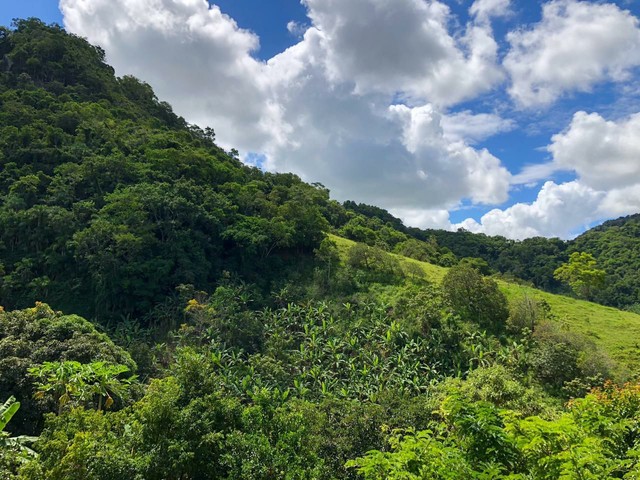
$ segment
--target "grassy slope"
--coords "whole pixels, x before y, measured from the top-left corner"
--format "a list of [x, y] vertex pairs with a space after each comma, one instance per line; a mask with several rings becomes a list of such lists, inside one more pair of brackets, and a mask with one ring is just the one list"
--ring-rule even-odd
[[[613, 358], [622, 364], [627, 366], [634, 372], [640, 371], [640, 315], [615, 309], [590, 302], [548, 293], [529, 287], [498, 280], [501, 289], [510, 301], [526, 295], [530, 297], [546, 300], [559, 320], [571, 330], [587, 335]], [[447, 272], [446, 268], [406, 258], [398, 255], [394, 255], [403, 262], [411, 262], [421, 266], [429, 280], [439, 283]], [[332, 235], [331, 237], [337, 244], [343, 259], [348, 248], [355, 243], [349, 240]]]

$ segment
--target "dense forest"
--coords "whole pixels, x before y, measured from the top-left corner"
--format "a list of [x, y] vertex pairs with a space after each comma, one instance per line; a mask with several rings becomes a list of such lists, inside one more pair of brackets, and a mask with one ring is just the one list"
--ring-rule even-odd
[[[569, 479], [638, 478], [640, 471], [640, 392], [636, 373], [591, 337], [569, 329], [545, 299], [526, 295], [507, 298], [498, 283], [505, 279], [632, 310], [638, 309], [638, 215], [606, 223], [569, 242], [539, 238], [517, 242], [498, 237], [410, 228], [381, 208], [351, 202], [337, 203], [322, 184], [307, 184], [293, 174], [265, 172], [240, 162], [237, 151], [218, 148], [213, 127], [190, 125], [155, 96], [150, 85], [130, 76], [116, 78], [102, 50], [56, 26], [29, 19], [0, 30], [0, 477], [10, 480], [389, 479]], [[584, 293], [559, 274], [582, 258], [603, 280]], [[429, 278], [423, 262], [448, 268], [442, 279]]]

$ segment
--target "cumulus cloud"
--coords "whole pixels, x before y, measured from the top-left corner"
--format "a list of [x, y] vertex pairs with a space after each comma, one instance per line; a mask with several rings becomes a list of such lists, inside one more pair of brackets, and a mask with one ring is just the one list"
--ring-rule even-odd
[[583, 183], [597, 189], [608, 189], [626, 187], [640, 182], [640, 114], [635, 114], [618, 122], [606, 120], [598, 114], [581, 111], [575, 114], [570, 125], [564, 132], [554, 135], [548, 149], [552, 154], [556, 168], [575, 171]]
[[595, 221], [640, 212], [640, 113], [615, 121], [607, 120], [597, 113], [578, 111], [565, 130], [552, 136], [551, 144], [546, 149], [553, 155], [550, 162], [525, 167], [520, 173], [511, 177], [512, 184], [525, 184], [546, 178], [560, 170], [575, 172], [578, 178], [574, 181], [560, 184], [548, 181], [543, 185], [536, 200], [530, 204], [518, 203], [503, 210], [495, 209], [484, 215], [479, 221], [468, 219], [458, 225], [472, 231], [505, 236], [511, 238], [524, 238], [532, 236], [554, 236], [569, 238]]
[[596, 191], [575, 181], [559, 184], [549, 181], [543, 185], [535, 201], [529, 204], [517, 203], [504, 210], [495, 209], [482, 216], [479, 222], [469, 218], [456, 226], [465, 228], [476, 233], [482, 232], [491, 235], [501, 235], [508, 238], [519, 239], [536, 236], [568, 238], [576, 234], [578, 230], [583, 229], [590, 223], [600, 218], [597, 212], [606, 193]]
[[302, 37], [306, 31], [308, 27], [307, 25], [292, 20], [287, 23], [287, 30], [293, 35], [297, 37]]
[[439, 209], [432, 210], [420, 209], [393, 209], [389, 212], [398, 218], [402, 219], [404, 224], [407, 225], [420, 228], [432, 228], [437, 229], [452, 230], [453, 226], [450, 222], [449, 212], [447, 210]]
[[465, 34], [458, 41], [448, 32], [450, 14], [448, 6], [436, 1], [428, 2], [421, 0], [353, 0], [346, 2], [342, 0], [304, 0], [314, 26], [321, 32], [323, 46], [327, 54], [327, 71], [331, 79], [338, 82], [352, 82], [357, 93], [384, 92], [391, 94], [401, 92], [409, 97], [442, 105], [450, 105], [487, 91], [502, 80], [503, 73], [496, 63], [497, 45], [489, 27], [470, 24]]
[[441, 122], [445, 137], [454, 141], [464, 141], [470, 144], [478, 143], [496, 134], [510, 131], [515, 128], [515, 122], [510, 119], [506, 119], [496, 114], [490, 113], [482, 113], [476, 114], [468, 110], [460, 112], [444, 115]]
[[640, 184], [636, 184], [630, 186], [612, 190], [608, 192], [599, 207], [598, 212], [601, 218], [609, 218], [627, 215], [640, 212]]
[[[485, 149], [476, 150], [461, 142], [447, 142], [441, 124], [441, 115], [430, 105], [412, 108], [402, 105], [390, 106], [390, 111], [403, 125], [403, 141], [405, 148], [415, 156], [418, 178], [428, 180], [431, 187], [436, 187], [434, 193], [446, 197], [460, 198], [466, 196], [479, 203], [499, 203], [506, 200], [510, 178], [509, 172], [501, 165], [500, 161]], [[466, 191], [467, 195], [460, 195], [456, 188]]]
[[305, 179], [319, 181], [330, 186], [335, 196], [340, 199], [351, 198], [389, 208], [420, 208], [427, 209], [455, 206], [463, 197], [486, 203], [505, 200], [508, 191], [509, 174], [498, 159], [485, 150], [477, 150], [460, 140], [447, 138], [442, 125], [443, 114], [431, 104], [414, 107], [403, 105], [390, 105], [388, 96], [380, 93], [354, 94], [349, 84], [336, 85], [326, 80], [324, 73], [325, 51], [321, 31], [311, 27], [306, 33], [303, 41], [269, 61], [272, 77], [277, 79], [273, 87], [278, 103], [285, 106], [287, 121], [291, 128], [290, 143], [276, 145], [268, 151], [268, 167], [274, 170], [300, 172]]
[[481, 21], [488, 21], [494, 17], [503, 17], [511, 14], [511, 0], [475, 0], [469, 10], [469, 14]]
[[[131, 73], [151, 83], [161, 99], [169, 101], [188, 121], [214, 127], [218, 138], [225, 146], [260, 155], [267, 169], [299, 173], [305, 180], [324, 182], [338, 199], [354, 199], [392, 209], [437, 210], [453, 207], [466, 197], [480, 203], [502, 202], [507, 197], [510, 174], [488, 150], [470, 147], [473, 141], [505, 128], [506, 123], [493, 115], [476, 118], [488, 125], [460, 126], [463, 116], [473, 120], [473, 114], [442, 115], [440, 107], [489, 89], [502, 75], [495, 63], [496, 45], [489, 26], [468, 25], [459, 35], [450, 34], [447, 27], [451, 20], [448, 7], [436, 1], [404, 0], [305, 1], [311, 23], [298, 43], [265, 63], [252, 57], [260, 42], [254, 33], [240, 29], [234, 21], [204, 0], [61, 0], [66, 28], [102, 45], [119, 75]], [[412, 99], [411, 105], [391, 105], [400, 91]], [[299, 31], [299, 25], [290, 24], [290, 31]]]
[[572, 238], [596, 222], [611, 218], [637, 213], [640, 209], [640, 183], [625, 187], [608, 190], [597, 190], [577, 180], [560, 184], [549, 181], [545, 182], [533, 203], [517, 203], [503, 210], [493, 209], [481, 217], [480, 222], [470, 218], [450, 228], [463, 228], [476, 233], [484, 233], [490, 235], [499, 235], [514, 239], [522, 239], [535, 236], [556, 237], [565, 239]]
[[543, 5], [542, 20], [528, 29], [514, 30], [507, 37], [511, 47], [503, 63], [511, 78], [510, 96], [522, 107], [531, 107], [550, 104], [564, 93], [578, 91], [588, 91], [596, 84], [607, 80], [619, 82], [629, 79], [632, 68], [640, 65], [640, 31], [637, 17], [613, 4], [584, 2], [573, 0], [555, 0]]

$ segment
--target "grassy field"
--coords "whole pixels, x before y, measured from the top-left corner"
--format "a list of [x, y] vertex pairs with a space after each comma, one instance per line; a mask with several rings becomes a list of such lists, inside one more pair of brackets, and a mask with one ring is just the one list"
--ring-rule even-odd
[[[586, 335], [592, 339], [594, 343], [603, 349], [615, 360], [635, 372], [640, 372], [640, 315], [565, 296], [556, 295], [525, 286], [498, 280], [499, 286], [510, 301], [526, 296], [545, 300], [550, 305], [552, 312], [563, 325], [570, 330]], [[439, 283], [447, 272], [446, 268], [396, 255], [393, 255], [403, 262], [418, 264], [423, 270], [427, 279]], [[347, 251], [355, 242], [339, 237], [331, 235], [331, 239], [337, 243], [342, 259]]]

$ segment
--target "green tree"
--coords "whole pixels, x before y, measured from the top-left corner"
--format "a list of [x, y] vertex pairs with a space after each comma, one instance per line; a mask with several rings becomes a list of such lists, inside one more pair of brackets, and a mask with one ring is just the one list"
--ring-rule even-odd
[[0, 391], [21, 399], [22, 407], [11, 421], [15, 431], [21, 433], [35, 434], [42, 426], [43, 413], [57, 411], [58, 407], [53, 401], [47, 402], [33, 398], [35, 391], [34, 379], [28, 375], [29, 369], [48, 362], [75, 361], [85, 364], [102, 361], [107, 363], [125, 365], [132, 371], [136, 370], [136, 364], [125, 350], [115, 345], [106, 334], [98, 332], [93, 324], [83, 318], [73, 315], [64, 315], [60, 312], [54, 312], [48, 305], [39, 303], [34, 308], [12, 311], [3, 311], [0, 307]]
[[110, 408], [114, 402], [114, 398], [126, 399], [129, 385], [135, 380], [135, 376], [127, 378], [117, 378], [122, 374], [129, 371], [128, 367], [121, 365], [115, 365], [104, 362], [94, 362], [86, 365], [76, 361], [66, 361], [62, 362], [46, 362], [42, 365], [34, 367], [29, 370], [29, 375], [37, 380], [36, 387], [36, 397], [53, 396], [58, 405], [59, 415], [67, 405], [83, 405], [87, 403], [92, 403], [97, 398], [96, 409], [101, 410]]
[[604, 286], [605, 276], [605, 271], [598, 269], [596, 260], [591, 254], [583, 252], [575, 252], [571, 254], [568, 262], [563, 264], [554, 271], [554, 278], [563, 282], [567, 283], [578, 296], [588, 300], [592, 298], [594, 292], [598, 289]]
[[462, 263], [450, 269], [445, 276], [442, 284], [445, 295], [456, 313], [460, 315], [463, 320], [474, 322], [487, 329], [496, 332], [501, 331], [504, 327], [509, 314], [507, 300], [499, 289], [497, 284], [493, 279], [484, 277], [470, 264]]

